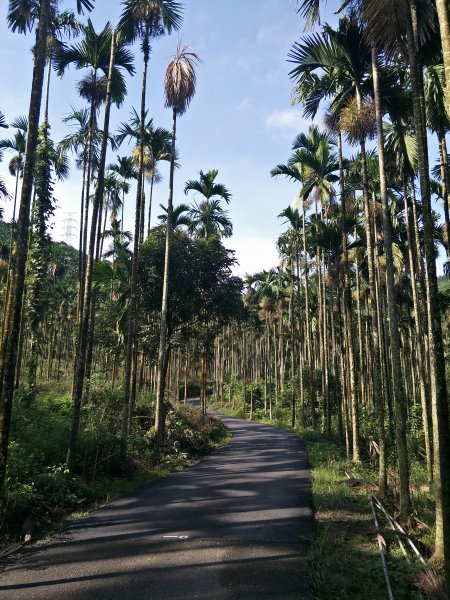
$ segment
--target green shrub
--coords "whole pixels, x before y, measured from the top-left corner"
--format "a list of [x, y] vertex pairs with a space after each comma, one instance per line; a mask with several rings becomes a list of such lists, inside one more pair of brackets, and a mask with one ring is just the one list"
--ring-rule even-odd
[[[37, 396], [32, 401], [26, 395], [18, 394], [14, 405], [3, 511], [0, 515], [1, 541], [6, 542], [17, 537], [25, 520], [30, 518], [38, 532], [56, 523], [68, 513], [85, 511], [99, 500], [110, 496], [111, 491], [125, 490], [136, 482], [154, 478], [155, 474], [177, 470], [208, 452], [228, 435], [221, 421], [208, 416], [204, 418], [198, 409], [178, 405], [169, 411], [167, 419], [167, 440], [163, 452], [156, 452], [150, 435], [154, 411], [154, 399], [145, 391], [138, 395], [128, 447], [131, 460], [120, 461], [121, 439], [122, 389], [111, 390], [95, 378], [91, 382], [89, 402], [82, 407], [80, 423], [78, 449], [73, 473], [69, 472], [65, 463], [72, 410], [71, 394]], [[129, 484], [117, 484], [126, 477]]]

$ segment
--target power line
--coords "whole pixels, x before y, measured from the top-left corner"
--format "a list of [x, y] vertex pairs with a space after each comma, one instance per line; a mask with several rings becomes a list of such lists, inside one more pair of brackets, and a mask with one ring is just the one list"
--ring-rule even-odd
[[73, 216], [77, 213], [71, 212], [65, 213], [66, 217], [63, 219], [62, 223], [64, 227], [64, 241], [69, 245], [73, 246], [77, 239], [76, 231], [78, 230], [78, 221]]

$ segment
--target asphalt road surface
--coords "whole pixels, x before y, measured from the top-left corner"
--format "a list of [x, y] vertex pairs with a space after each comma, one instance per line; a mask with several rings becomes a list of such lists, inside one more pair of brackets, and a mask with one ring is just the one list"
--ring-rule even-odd
[[223, 417], [225, 423], [233, 433], [233, 440], [194, 467], [143, 486], [73, 523], [59, 535], [45, 542], [39, 542], [10, 557], [0, 575], [0, 599], [11, 600], [57, 599], [72, 600], [194, 600], [282, 600], [309, 598], [306, 557], [313, 521], [310, 493], [310, 475], [303, 446], [294, 434], [271, 426]]

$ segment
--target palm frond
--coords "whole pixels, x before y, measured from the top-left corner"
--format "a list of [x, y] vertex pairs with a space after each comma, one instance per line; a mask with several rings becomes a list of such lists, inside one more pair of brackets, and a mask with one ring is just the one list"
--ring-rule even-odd
[[175, 56], [168, 66], [166, 71], [164, 84], [165, 94], [165, 106], [173, 109], [174, 113], [179, 116], [183, 114], [187, 109], [195, 93], [196, 85], [196, 78], [195, 65], [201, 62], [200, 58], [187, 44], [181, 48], [178, 44]]
[[28, 118], [24, 115], [22, 115], [17, 117], [11, 122], [10, 126], [14, 128], [18, 129], [25, 133], [27, 132], [28, 128]]
[[294, 181], [301, 181], [302, 177], [300, 169], [293, 165], [292, 166], [279, 164], [270, 171], [271, 177], [275, 177], [283, 175]]

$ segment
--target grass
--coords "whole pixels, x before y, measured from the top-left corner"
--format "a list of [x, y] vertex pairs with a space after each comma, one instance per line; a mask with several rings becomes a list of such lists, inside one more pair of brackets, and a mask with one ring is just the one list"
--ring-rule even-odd
[[[376, 537], [376, 533], [369, 501], [372, 494], [377, 494], [374, 478], [374, 472], [365, 468], [356, 469], [348, 464], [340, 445], [336, 440], [311, 431], [304, 431], [301, 435], [306, 447], [311, 468], [313, 498], [317, 525], [310, 549], [309, 562], [311, 569], [311, 582], [316, 598], [324, 599], [368, 598], [372, 600], [385, 599], [387, 594]], [[420, 597], [414, 584], [413, 571], [398, 549], [396, 543], [389, 543], [391, 538], [385, 535], [388, 546], [387, 551], [388, 570], [395, 598], [407, 600]], [[349, 480], [345, 474], [347, 468], [355, 479]]]
[[[311, 470], [313, 501], [316, 523], [308, 557], [311, 589], [316, 600], [360, 599], [381, 600], [387, 598], [386, 585], [383, 574], [370, 502], [371, 495], [378, 495], [375, 472], [367, 465], [357, 468], [349, 462], [345, 455], [345, 450], [337, 438], [312, 431], [295, 429], [305, 445]], [[387, 564], [394, 596], [398, 600], [412, 600], [420, 597], [415, 581], [417, 565], [410, 565], [402, 554], [394, 537], [389, 533], [387, 524], [379, 520], [387, 546]], [[426, 473], [422, 464], [415, 460], [411, 463], [411, 478], [414, 506], [418, 517], [427, 524], [419, 527], [412, 533], [418, 539], [422, 549], [427, 553], [432, 542], [433, 498], [426, 483]], [[246, 418], [240, 402], [235, 406], [213, 402], [211, 408], [233, 416]], [[382, 500], [390, 513], [395, 514], [395, 496], [396, 480], [393, 468], [390, 472], [390, 483], [394, 491], [394, 498]], [[279, 410], [273, 424], [288, 428], [288, 415]], [[353, 479], [349, 481], [344, 471], [351, 472]], [[263, 421], [268, 421], [261, 415], [253, 415]]]

